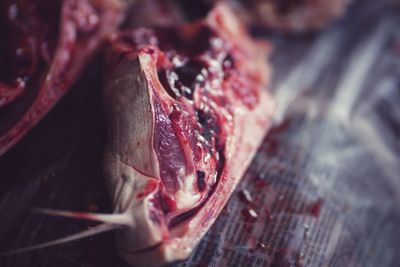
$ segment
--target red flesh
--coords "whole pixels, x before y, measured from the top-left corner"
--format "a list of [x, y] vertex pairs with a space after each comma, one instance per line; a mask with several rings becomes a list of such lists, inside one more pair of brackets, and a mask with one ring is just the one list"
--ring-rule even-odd
[[[202, 194], [201, 201], [205, 201], [217, 179], [218, 173], [222, 171], [224, 147], [226, 138], [230, 130], [227, 126], [231, 120], [233, 105], [226, 95], [233, 92], [234, 96], [250, 109], [258, 103], [259, 85], [258, 75], [250, 72], [245, 72], [241, 66], [244, 56], [243, 51], [230, 42], [226, 41], [207, 25], [199, 24], [182, 29], [177, 28], [129, 31], [121, 33], [113, 37], [112, 46], [119, 55], [128, 53], [131, 58], [140, 53], [150, 53], [157, 56], [158, 76], [163, 87], [168, 95], [175, 100], [164, 104], [155, 91], [153, 102], [155, 113], [154, 147], [157, 154], [160, 166], [160, 176], [163, 182], [164, 189], [161, 195], [165, 214], [172, 211], [176, 208], [172, 195], [180, 189], [178, 179], [180, 169], [185, 169], [186, 174], [196, 174], [197, 178], [196, 188], [199, 194]], [[209, 163], [204, 165], [201, 161], [209, 157]], [[178, 219], [170, 219], [176, 224]], [[211, 83], [218, 83], [217, 87]]]
[[52, 107], [70, 87], [74, 83], [105, 35], [116, 28], [121, 19], [122, 7], [118, 0], [103, 0], [99, 1], [81, 0], [41, 0], [35, 1], [21, 0], [15, 1], [5, 0], [0, 3], [0, 36], [8, 36], [0, 44], [0, 156], [20, 140]]
[[[220, 6], [204, 20], [180, 27], [129, 30], [113, 35], [110, 40], [109, 64], [114, 70], [106, 89], [106, 104], [109, 126], [109, 141], [105, 155], [105, 172], [111, 184], [116, 212], [127, 212], [134, 217], [135, 224], [117, 237], [123, 256], [128, 260], [160, 261], [167, 260], [184, 257], [210, 226], [220, 212], [236, 185], [270, 125], [273, 105], [271, 99], [263, 89], [268, 80], [268, 69], [266, 65], [266, 46], [252, 41], [225, 6]], [[150, 192], [145, 184], [150, 180], [159, 181], [158, 187]], [[145, 192], [149, 194], [141, 199], [131, 197], [132, 190], [138, 190], [141, 198]], [[158, 254], [156, 258], [146, 254]]]

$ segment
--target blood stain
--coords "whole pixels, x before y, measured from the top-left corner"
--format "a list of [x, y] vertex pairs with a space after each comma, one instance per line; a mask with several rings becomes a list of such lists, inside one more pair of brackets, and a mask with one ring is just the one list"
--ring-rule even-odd
[[322, 201], [323, 200], [319, 199], [317, 200], [313, 203], [311, 205], [309, 209], [309, 212], [312, 216], [317, 217], [318, 217], [321, 211], [322, 205]]

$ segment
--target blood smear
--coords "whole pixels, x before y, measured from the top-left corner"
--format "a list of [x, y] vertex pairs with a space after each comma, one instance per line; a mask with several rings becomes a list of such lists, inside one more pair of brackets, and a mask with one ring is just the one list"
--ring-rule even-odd
[[322, 206], [322, 201], [323, 200], [319, 199], [313, 203], [312, 204], [310, 207], [309, 213], [313, 216], [316, 217], [318, 217], [320, 214]]

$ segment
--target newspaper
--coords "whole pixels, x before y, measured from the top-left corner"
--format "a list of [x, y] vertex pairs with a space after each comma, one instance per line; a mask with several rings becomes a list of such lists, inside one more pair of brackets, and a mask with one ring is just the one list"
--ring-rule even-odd
[[275, 127], [265, 139], [257, 155], [238, 188], [217, 220], [188, 261], [174, 266], [346, 266], [400, 266], [400, 231], [398, 227], [400, 220], [400, 15], [384, 11], [383, 5], [364, 1], [351, 10], [351, 17], [346, 18], [337, 25], [316, 36], [284, 38], [274, 36], [273, 41], [276, 48], [272, 55], [275, 72], [272, 89], [279, 104]]

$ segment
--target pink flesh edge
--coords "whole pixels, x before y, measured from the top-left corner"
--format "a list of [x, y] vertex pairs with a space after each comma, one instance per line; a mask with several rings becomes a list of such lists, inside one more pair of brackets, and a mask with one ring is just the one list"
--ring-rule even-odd
[[[130, 166], [132, 162], [122, 161], [135, 147], [135, 131], [141, 125], [144, 117], [154, 121], [154, 94], [161, 95], [164, 108], [169, 109], [168, 104], [172, 103], [166, 95], [157, 75], [157, 59], [153, 52], [142, 50], [125, 54], [127, 58], [120, 63], [111, 78], [109, 86], [106, 86], [106, 106], [109, 110], [111, 125], [109, 126], [110, 142], [105, 154], [105, 173], [110, 183], [110, 188], [114, 206], [114, 212], [130, 214], [134, 222], [131, 226], [115, 234], [119, 253], [129, 263], [135, 266], [160, 266], [177, 260], [186, 259], [214, 222], [236, 187], [251, 161], [264, 137], [271, 125], [274, 103], [270, 95], [263, 88], [269, 82], [270, 70], [265, 62], [268, 46], [248, 39], [245, 31], [225, 7], [221, 5], [205, 20], [208, 25], [217, 30], [220, 35], [251, 53], [248, 59], [242, 62], [245, 68], [251, 69], [257, 75], [252, 78], [258, 82], [258, 102], [250, 109], [237, 96], [233, 96], [233, 124], [228, 133], [224, 151], [225, 163], [220, 178], [211, 191], [205, 203], [190, 216], [176, 224], [168, 225], [164, 220], [156, 221], [152, 219], [150, 203], [157, 195], [162, 185], [156, 157], [148, 157], [155, 166], [150, 170]], [[140, 114], [131, 109], [135, 93], [145, 98], [146, 105], [139, 105]], [[160, 185], [147, 190], [149, 182]], [[233, 94], [229, 87], [225, 94]], [[139, 193], [144, 196], [139, 198], [135, 196]], [[121, 98], [119, 94], [129, 94]], [[146, 127], [146, 132], [150, 135], [150, 130]], [[134, 130], [127, 134], [129, 128]], [[152, 116], [145, 114], [151, 112]]]
[[[192, 251], [214, 222], [222, 210], [248, 167], [258, 148], [261, 142], [271, 125], [274, 107], [272, 97], [265, 91], [261, 91], [259, 97], [259, 102], [254, 109], [250, 110], [243, 108], [239, 108], [235, 111], [234, 118], [234, 129], [232, 135], [227, 138], [225, 151], [226, 159], [224, 168], [220, 179], [213, 193], [202, 208], [197, 211], [195, 215], [170, 229], [168, 237], [161, 240], [150, 247], [133, 252], [129, 251], [119, 250], [119, 253], [129, 262], [139, 266], [159, 266], [166, 263], [187, 258]], [[144, 70], [148, 77], [153, 77], [148, 67], [143, 66]], [[147, 195], [150, 198], [152, 194]], [[152, 192], [155, 193], [157, 189]]]

